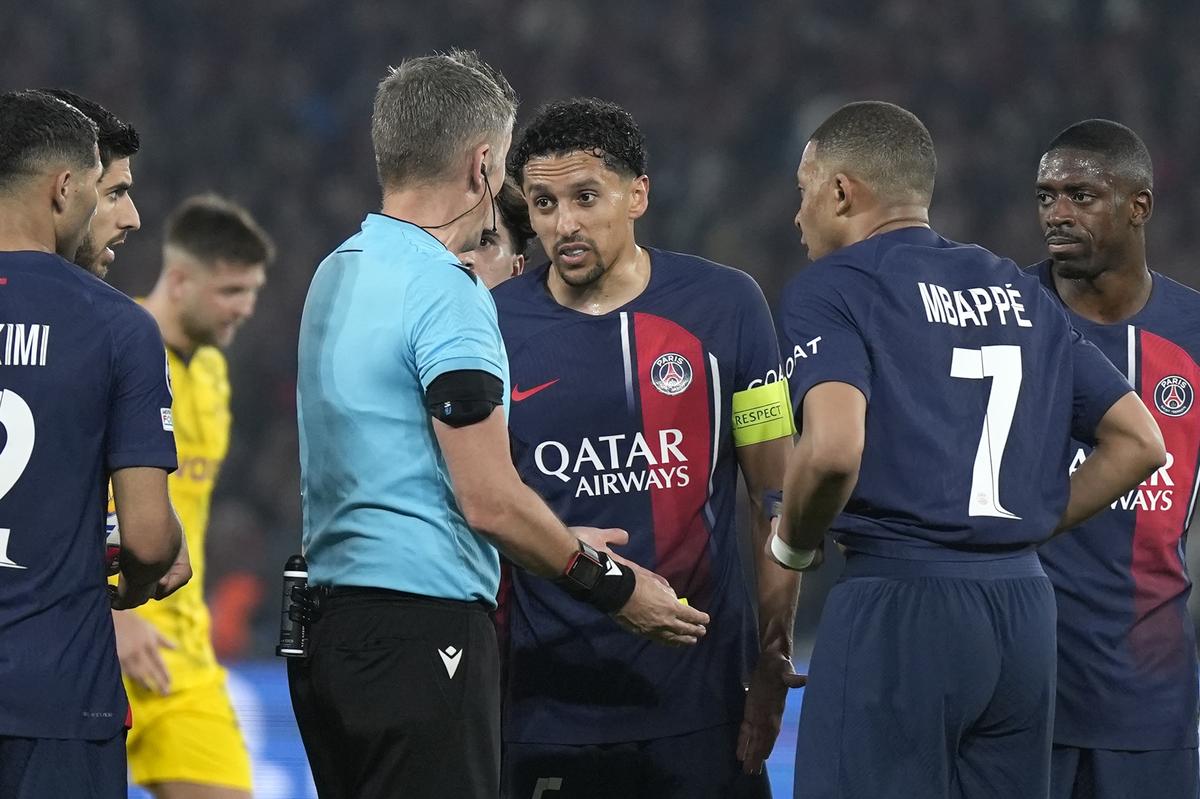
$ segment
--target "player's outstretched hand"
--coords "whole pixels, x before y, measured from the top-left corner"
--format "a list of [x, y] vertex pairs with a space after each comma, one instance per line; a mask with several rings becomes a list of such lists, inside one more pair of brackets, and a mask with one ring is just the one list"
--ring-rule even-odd
[[610, 546], [620, 546], [628, 543], [629, 537], [627, 531], [619, 528], [599, 528], [583, 526], [567, 528], [570, 532], [598, 551], [604, 552], [610, 555], [616, 554], [611, 551]]
[[636, 582], [634, 591], [627, 603], [613, 616], [617, 621], [634, 632], [661, 643], [674, 646], [695, 645], [706, 632], [706, 626], [710, 620], [707, 614], [681, 603], [675, 593], [663, 578], [630, 561], [620, 561], [634, 571]]
[[169, 693], [171, 682], [170, 675], [160, 651], [164, 648], [175, 649], [175, 644], [165, 637], [151, 624], [135, 614], [121, 611], [113, 613], [118, 656], [122, 672], [137, 684], [148, 690], [164, 695]]
[[[612, 550], [610, 546], [620, 546], [627, 543], [629, 536], [625, 530], [618, 528], [599, 528], [580, 526], [567, 528], [575, 535], [594, 548], [607, 554], [614, 560], [631, 568], [638, 565]], [[658, 581], [664, 586], [670, 587], [668, 581], [656, 573], [642, 569], [643, 575]]]
[[752, 674], [745, 702], [744, 716], [740, 727], [736, 753], [746, 775], [760, 773], [765, 761], [769, 756], [779, 733], [788, 689], [804, 686], [808, 677], [795, 673], [791, 659], [779, 652], [762, 652]]
[[153, 598], [159, 600], [166, 598], [190, 581], [193, 573], [190, 561], [190, 555], [186, 536], [182, 536], [178, 555], [175, 561], [164, 576], [159, 580]]

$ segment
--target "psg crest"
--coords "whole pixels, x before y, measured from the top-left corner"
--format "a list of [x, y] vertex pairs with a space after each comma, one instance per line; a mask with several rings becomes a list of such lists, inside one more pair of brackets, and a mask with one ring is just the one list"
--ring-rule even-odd
[[667, 353], [658, 357], [653, 364], [650, 371], [651, 382], [658, 391], [669, 396], [678, 395], [688, 388], [693, 378], [692, 366], [686, 358], [676, 353]]
[[1154, 390], [1154, 401], [1158, 410], [1165, 415], [1172, 417], [1178, 417], [1188, 412], [1192, 406], [1194, 398], [1194, 391], [1192, 385], [1183, 377], [1176, 375], [1170, 375], [1161, 379]]

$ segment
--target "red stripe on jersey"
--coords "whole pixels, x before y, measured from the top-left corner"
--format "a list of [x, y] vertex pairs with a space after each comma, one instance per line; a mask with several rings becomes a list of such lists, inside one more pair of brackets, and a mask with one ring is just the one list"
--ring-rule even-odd
[[[638, 370], [635, 380], [642, 411], [643, 434], [649, 446], [661, 457], [657, 470], [677, 470], [671, 478], [664, 478], [650, 488], [656, 556], [655, 570], [670, 582], [678, 595], [702, 606], [707, 604], [711, 570], [708, 547], [710, 532], [704, 518], [712, 456], [712, 409], [709, 394], [708, 365], [700, 342], [694, 335], [672, 321], [644, 313], [633, 314]], [[681, 356], [686, 365], [674, 358], [663, 358], [670, 355]], [[686, 486], [682, 479], [681, 469], [686, 469]], [[680, 389], [690, 373], [690, 382]], [[682, 462], [676, 453], [681, 453], [687, 462]]]
[[1159, 383], [1168, 376], [1184, 377], [1195, 390], [1200, 389], [1200, 368], [1185, 350], [1164, 338], [1140, 329], [1139, 334], [1141, 357], [1138, 383], [1140, 396], [1160, 427], [1169, 456], [1167, 466], [1148, 478], [1136, 491], [1137, 499], [1132, 547], [1132, 574], [1135, 586], [1134, 603], [1136, 623], [1131, 644], [1144, 656], [1153, 656], [1149, 650], [1161, 636], [1177, 637], [1180, 620], [1175, 613], [1157, 614], [1154, 620], [1146, 619], [1188, 589], [1189, 583], [1180, 554], [1180, 540], [1184, 533], [1188, 508], [1194, 489], [1200, 452], [1200, 407], [1194, 406], [1179, 416], [1172, 416], [1160, 410], [1156, 397]]

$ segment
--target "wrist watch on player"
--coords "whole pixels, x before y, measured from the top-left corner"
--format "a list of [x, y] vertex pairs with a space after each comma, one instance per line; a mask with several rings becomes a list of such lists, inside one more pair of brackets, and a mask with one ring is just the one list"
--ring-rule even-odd
[[592, 591], [606, 571], [606, 567], [601, 555], [598, 551], [582, 540], [578, 540], [579, 550], [573, 554], [560, 579], [572, 587], [588, 592]]

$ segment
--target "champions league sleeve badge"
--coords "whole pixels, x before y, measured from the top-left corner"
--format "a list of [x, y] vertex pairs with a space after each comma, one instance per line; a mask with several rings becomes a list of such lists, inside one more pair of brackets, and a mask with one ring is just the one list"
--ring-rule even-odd
[[1192, 406], [1194, 398], [1194, 391], [1192, 386], [1184, 377], [1176, 375], [1169, 375], [1160, 380], [1154, 391], [1154, 402], [1159, 412], [1170, 417], [1179, 417], [1188, 412]]
[[688, 388], [693, 378], [693, 370], [691, 365], [685, 357], [676, 353], [665, 353], [655, 360], [650, 370], [650, 376], [653, 386], [660, 392], [669, 396], [674, 396], [680, 394]]

